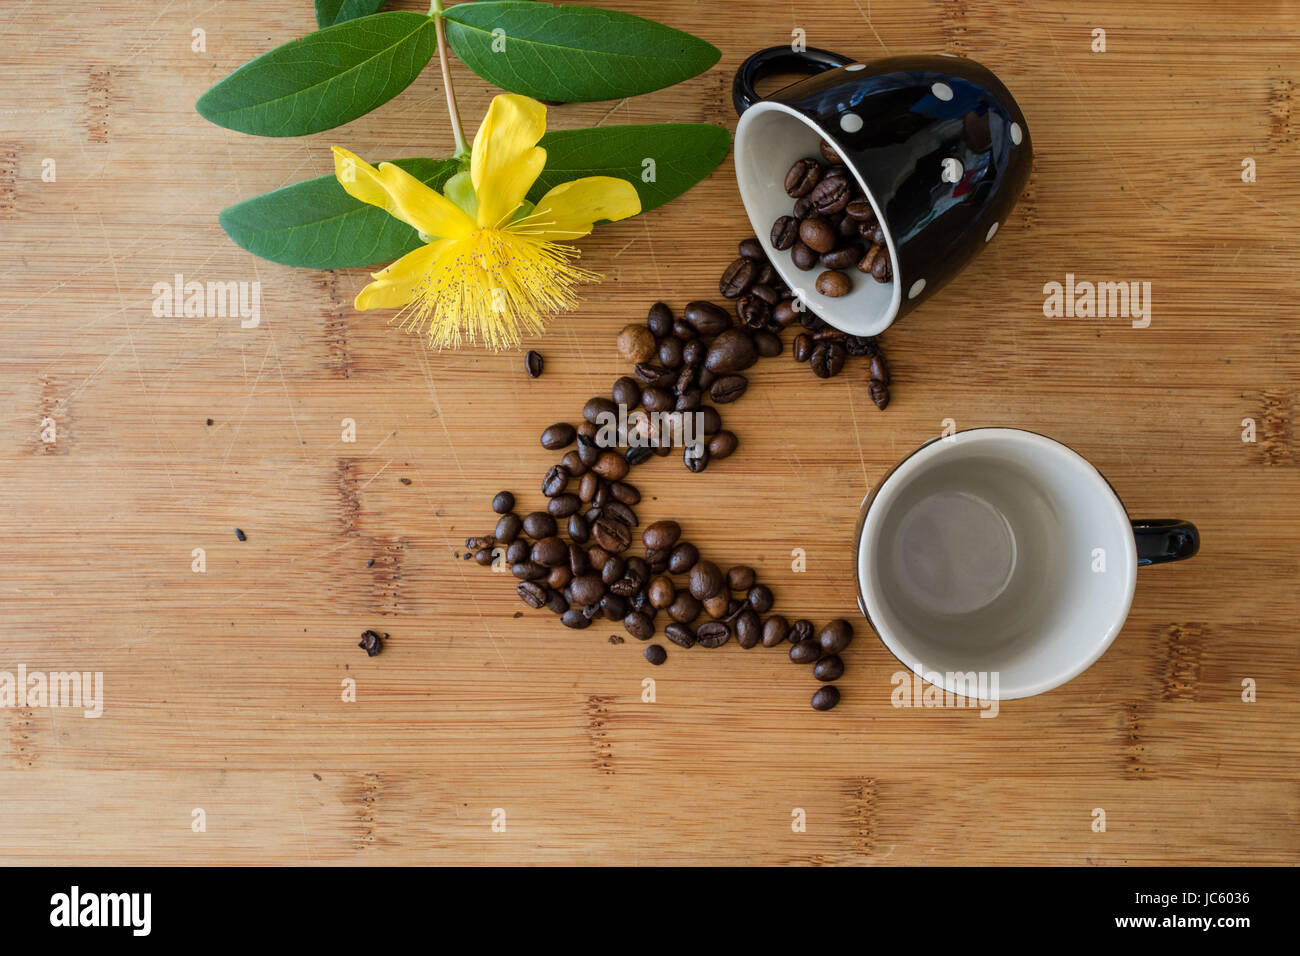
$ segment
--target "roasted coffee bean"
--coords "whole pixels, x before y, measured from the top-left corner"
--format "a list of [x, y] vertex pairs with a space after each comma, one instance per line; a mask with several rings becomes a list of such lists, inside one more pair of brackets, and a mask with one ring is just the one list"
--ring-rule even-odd
[[783, 342], [779, 335], [767, 330], [761, 330], [753, 333], [753, 340], [759, 356], [767, 358], [778, 356], [783, 350]]
[[523, 530], [527, 535], [535, 540], [553, 536], [557, 533], [557, 525], [554, 518], [546, 512], [534, 511], [525, 516], [523, 520]]
[[723, 589], [725, 582], [724, 576], [717, 566], [711, 562], [702, 560], [697, 562], [690, 572], [690, 582], [689, 586], [691, 594], [701, 601], [716, 594]]
[[841, 653], [851, 643], [853, 632], [851, 624], [846, 619], [837, 619], [832, 621], [820, 632], [818, 640], [823, 653], [828, 655]]
[[726, 574], [727, 587], [733, 591], [747, 591], [756, 585], [756, 572], [752, 567], [744, 565], [737, 565], [729, 569]]
[[635, 505], [641, 502], [641, 494], [635, 486], [621, 481], [610, 482], [610, 492], [614, 499], [628, 505]]
[[875, 218], [875, 213], [870, 201], [865, 198], [853, 199], [845, 205], [845, 212], [847, 217], [857, 222], [872, 222]]
[[[603, 449], [594, 438], [589, 438], [585, 436], [578, 436], [576, 454], [584, 469], [584, 477], [586, 473], [585, 470], [595, 463]], [[638, 401], [639, 399], [639, 387], [638, 389]]]
[[720, 414], [716, 409], [711, 406], [702, 406], [699, 411], [702, 417], [704, 435], [708, 436], [714, 434], [720, 430], [722, 426]]
[[[858, 223], [846, 216], [838, 221], [837, 232], [841, 239], [855, 240], [859, 237], [858, 228]], [[847, 262], [844, 267], [850, 266], [856, 263], [858, 257], [862, 250], [854, 243], [849, 243], [855, 253], [851, 261]]]
[[883, 355], [877, 354], [870, 359], [870, 378], [880, 382], [884, 385], [890, 385], [890, 376]]
[[603, 564], [600, 570], [603, 582], [608, 585], [612, 585], [623, 577], [627, 566], [626, 559], [616, 554], [611, 554]]
[[840, 702], [840, 693], [834, 685], [828, 685], [818, 689], [811, 698], [811, 706], [817, 711], [826, 711], [835, 707]]
[[578, 490], [579, 498], [585, 503], [591, 503], [594, 499], [602, 483], [602, 479], [593, 472], [588, 472], [582, 476], [579, 483]]
[[847, 353], [842, 344], [836, 341], [821, 341], [816, 344], [810, 356], [810, 362], [814, 372], [819, 378], [830, 378], [842, 372]]
[[522, 539], [517, 539], [510, 544], [506, 552], [506, 560], [508, 564], [513, 565], [521, 564], [529, 559], [531, 552], [531, 547], [528, 542]]
[[573, 576], [577, 577], [589, 573], [592, 569], [587, 550], [577, 543], [571, 541], [568, 546], [568, 566]]
[[842, 163], [840, 156], [828, 142], [824, 140], [819, 144], [819, 150], [823, 158], [829, 163], [833, 165]]
[[841, 175], [828, 175], [822, 179], [808, 195], [816, 211], [823, 216], [836, 214], [843, 211], [852, 197], [852, 189], [847, 179]]
[[860, 260], [861, 250], [857, 245], [840, 246], [821, 256], [821, 265], [832, 270], [841, 270], [852, 268]]
[[660, 343], [657, 354], [660, 364], [669, 369], [678, 369], [684, 364], [684, 342], [675, 336], [668, 336]]
[[758, 261], [762, 263], [766, 262], [766, 255], [761, 244], [757, 238], [752, 236], [741, 241], [738, 247], [738, 251], [741, 256]]
[[852, 282], [845, 273], [833, 269], [822, 272], [816, 279], [815, 288], [819, 293], [828, 297], [839, 298], [852, 290]]
[[599, 545], [612, 552], [622, 552], [630, 545], [631, 537], [631, 530], [626, 524], [609, 517], [602, 516], [596, 523], [593, 529], [593, 536]]
[[590, 626], [592, 621], [583, 611], [577, 608], [570, 608], [562, 613], [561, 618], [561, 623], [565, 626], [574, 629], [583, 629]]
[[882, 411], [886, 408], [889, 402], [889, 392], [888, 387], [881, 382], [873, 379], [868, 384], [868, 393], [874, 404]]
[[696, 446], [692, 445], [685, 448], [683, 454], [683, 461], [687, 469], [693, 473], [699, 473], [706, 469], [710, 460], [707, 445]]
[[493, 498], [492, 505], [493, 511], [499, 514], [504, 515], [513, 511], [515, 506], [515, 497], [510, 491], [501, 491]]
[[604, 513], [626, 524], [630, 527], [635, 527], [640, 523], [635, 511], [629, 506], [619, 501], [615, 500], [610, 502], [605, 506]]
[[665, 575], [659, 574], [649, 581], [647, 590], [648, 598], [652, 606], [658, 609], [667, 609], [676, 598], [676, 589], [671, 579]]
[[670, 334], [674, 318], [671, 310], [664, 302], [657, 302], [650, 308], [647, 318], [647, 326], [658, 339]]
[[661, 645], [649, 645], [645, 650], [643, 656], [651, 665], [658, 666], [663, 664], [667, 658], [667, 652]]
[[[677, 378], [672, 388], [679, 396], [694, 387], [699, 370], [700, 362], [686, 364], [678, 370]], [[699, 344], [701, 351], [701, 357], [707, 354], [707, 348], [701, 340], [695, 340], [692, 344]]]
[[642, 464], [649, 460], [653, 453], [651, 448], [646, 446], [629, 448], [625, 454], [625, 458], [629, 466], [634, 466]]
[[845, 340], [844, 344], [849, 355], [858, 357], [878, 355], [878, 349], [874, 337], [849, 335]]
[[466, 547], [474, 550], [492, 547], [495, 543], [494, 537], [489, 535], [466, 538]]
[[702, 603], [686, 590], [679, 590], [667, 610], [670, 617], [675, 621], [682, 623], [689, 624], [697, 619], [702, 610]]
[[785, 176], [784, 185], [787, 194], [793, 198], [801, 197], [810, 193], [822, 178], [823, 166], [814, 158], [803, 158], [795, 162], [790, 168]]
[[613, 481], [621, 480], [627, 475], [629, 467], [625, 458], [616, 452], [608, 451], [602, 453], [592, 468], [595, 473], [608, 480]]
[[811, 200], [806, 196], [797, 199], [792, 208], [792, 213], [795, 218], [800, 220], [805, 218], [813, 212], [813, 206]]
[[541, 434], [541, 445], [548, 450], [557, 450], [570, 444], [576, 439], [576, 432], [573, 425], [566, 423], [557, 423], [547, 427]]
[[713, 372], [701, 366], [697, 371], [696, 380], [700, 388], [706, 390], [710, 388], [717, 377]]
[[814, 313], [806, 309], [800, 313], [798, 321], [803, 328], [811, 332], [815, 332], [824, 328], [826, 324]]
[[724, 430], [710, 437], [706, 446], [710, 460], [726, 458], [736, 450], [738, 443], [737, 437], [732, 431]]
[[710, 337], [717, 335], [732, 325], [731, 319], [727, 312], [713, 303], [701, 300], [689, 302], [683, 313], [684, 320], [701, 336]]
[[792, 644], [797, 643], [801, 643], [812, 638], [814, 633], [814, 628], [811, 621], [805, 619], [801, 619], [794, 622], [790, 630], [789, 639]]
[[843, 675], [845, 667], [842, 660], [836, 653], [822, 658], [817, 662], [814, 668], [814, 676], [817, 680], [827, 682], [838, 680]]
[[731, 604], [730, 596], [723, 590], [716, 594], [703, 600], [702, 604], [705, 612], [712, 618], [720, 619], [726, 616]]
[[806, 640], [792, 645], [789, 655], [791, 661], [798, 664], [814, 663], [823, 655], [818, 641]]
[[593, 574], [588, 574], [573, 578], [569, 586], [569, 594], [571, 603], [575, 605], [584, 606], [595, 604], [603, 597], [606, 591], [606, 586], [599, 575]]
[[557, 519], [576, 516], [584, 504], [577, 495], [572, 493], [563, 493], [553, 497], [548, 504], [548, 512]]
[[688, 542], [680, 542], [671, 549], [669, 560], [668, 570], [675, 574], [683, 574], [689, 571], [699, 559], [698, 549], [692, 544]]
[[560, 463], [568, 472], [571, 477], [579, 477], [588, 473], [588, 465], [584, 463], [580, 455], [577, 450], [570, 450], [562, 456]]
[[675, 395], [671, 390], [660, 387], [648, 387], [643, 391], [641, 401], [646, 411], [653, 414], [672, 410], [675, 403]]
[[771, 305], [765, 300], [753, 294], [748, 294], [737, 301], [736, 312], [738, 318], [748, 329], [760, 329], [766, 326], [771, 317]]
[[755, 297], [767, 304], [770, 308], [774, 308], [782, 299], [782, 294], [778, 292], [771, 285], [765, 284], [758, 284], [751, 290], [750, 295]]
[[703, 396], [701, 390], [697, 388], [689, 388], [680, 392], [674, 404], [674, 410], [680, 412], [690, 412], [698, 410], [702, 402]]
[[522, 520], [516, 515], [512, 513], [503, 515], [497, 523], [494, 535], [497, 544], [508, 546], [516, 540], [522, 530]]
[[669, 387], [675, 385], [679, 372], [656, 363], [643, 362], [636, 365], [633, 370], [636, 378], [646, 386]]
[[[683, 361], [686, 366], [691, 367], [698, 366], [702, 364], [707, 353], [708, 347], [701, 339], [693, 339], [683, 345]], [[678, 384], [678, 390], [681, 390], [682, 381], [679, 375]]]
[[762, 628], [758, 614], [747, 608], [739, 615], [733, 625], [739, 645], [746, 650], [755, 647], [760, 641], [762, 633]]
[[818, 254], [828, 252], [835, 247], [837, 237], [835, 230], [826, 218], [819, 216], [814, 216], [803, 220], [799, 227], [799, 238], [801, 243]]
[[747, 389], [748, 381], [743, 375], [733, 374], [720, 377], [713, 383], [710, 389], [710, 399], [718, 404], [726, 404], [735, 401], [741, 397]]
[[610, 593], [606, 593], [600, 602], [601, 611], [605, 618], [611, 620], [623, 620], [632, 610], [629, 600], [622, 596]]
[[650, 447], [654, 455], [661, 457], [666, 457], [672, 453], [672, 447], [671, 442], [665, 442], [658, 445], [651, 445]]
[[[602, 509], [593, 502], [592, 506], [582, 513], [583, 518], [592, 526], [602, 516]], [[607, 489], [603, 484], [596, 495], [599, 498], [607, 493]]]
[[567, 532], [571, 540], [580, 544], [585, 544], [590, 538], [590, 528], [585, 518], [579, 514], [574, 514], [569, 517], [567, 524]]
[[603, 548], [597, 545], [586, 549], [587, 557], [591, 567], [597, 571], [601, 571], [609, 560], [615, 557]]
[[512, 565], [511, 572], [514, 577], [524, 580], [535, 580], [546, 577], [550, 572], [547, 567], [536, 562], [530, 560], [518, 564]]
[[871, 274], [874, 279], [880, 282], [886, 282], [892, 280], [892, 264], [887, 254], [878, 256], [871, 266]]
[[864, 273], [871, 273], [877, 261], [883, 258], [887, 259], [887, 251], [883, 245], [878, 243], [873, 243], [862, 257], [857, 264], [858, 270]]
[[636, 407], [640, 400], [642, 388], [639, 382], [630, 376], [622, 376], [615, 381], [612, 391], [613, 400], [616, 404], [624, 406], [630, 411]]
[[624, 627], [630, 635], [640, 640], [647, 640], [653, 636], [655, 630], [652, 618], [648, 614], [633, 611], [624, 616], [623, 621]]
[[579, 436], [585, 437], [593, 440], [597, 434], [597, 427], [591, 423], [584, 421], [578, 424], [577, 428], [577, 432]]
[[706, 368], [720, 375], [742, 371], [750, 367], [757, 361], [758, 356], [751, 334], [744, 329], [734, 327], [725, 330], [714, 339], [709, 349], [705, 362]]
[[774, 222], [770, 236], [771, 243], [777, 250], [784, 251], [789, 250], [795, 243], [798, 237], [798, 220], [791, 216], [781, 216]]
[[818, 254], [810, 247], [801, 241], [797, 241], [791, 250], [792, 263], [802, 271], [810, 271], [818, 264]]
[[544, 358], [540, 353], [534, 350], [530, 350], [526, 353], [525, 360], [525, 369], [530, 378], [539, 378], [544, 369]]
[[620, 332], [617, 338], [617, 348], [621, 357], [630, 362], [639, 362], [644, 361], [652, 355], [656, 346], [655, 337], [647, 326], [633, 323], [625, 326]]
[[557, 465], [549, 469], [542, 483], [541, 490], [546, 497], [551, 498], [564, 491], [570, 479], [570, 472], [562, 465]]
[[546, 605], [548, 610], [557, 615], [562, 615], [569, 610], [569, 603], [567, 599], [561, 591], [551, 590]]
[[696, 632], [697, 642], [701, 647], [712, 649], [722, 646], [730, 639], [731, 630], [728, 624], [720, 621], [710, 621], [700, 626]]
[[546, 605], [548, 595], [547, 588], [532, 581], [524, 581], [517, 586], [517, 594], [524, 602], [534, 609], [539, 609]]
[[474, 552], [473, 558], [479, 565], [483, 566], [490, 565], [493, 559], [493, 554], [491, 549], [485, 548]]
[[603, 396], [594, 396], [586, 402], [583, 409], [583, 416], [586, 421], [598, 426], [604, 423], [599, 419], [602, 414], [609, 414], [617, 418], [617, 406], [612, 400]]
[[773, 615], [766, 620], [763, 625], [761, 641], [764, 647], [774, 647], [785, 641], [790, 631], [788, 622], [783, 616]]
[[754, 260], [742, 256], [733, 261], [726, 269], [719, 280], [719, 293], [726, 298], [735, 299], [746, 293], [753, 285], [757, 277], [759, 266]]
[[563, 589], [569, 585], [573, 578], [573, 575], [569, 567], [561, 566], [550, 569], [546, 579], [547, 585], [553, 589]]
[[764, 614], [771, 610], [774, 600], [771, 590], [766, 585], [756, 584], [747, 591], [746, 599], [750, 607], [760, 614]]
[[602, 615], [599, 604], [582, 606], [581, 611], [582, 615], [590, 621], [593, 621]]
[[531, 555], [531, 560], [548, 568], [566, 564], [568, 560], [568, 547], [558, 536], [552, 536], [539, 540], [534, 544]]
[[700, 335], [696, 328], [683, 318], [678, 318], [674, 322], [670, 333], [686, 342], [694, 340]]
[[691, 648], [696, 642], [696, 636], [694, 631], [686, 624], [679, 622], [674, 622], [665, 627], [665, 637], [674, 643], [684, 648]]
[[800, 310], [796, 309], [794, 300], [788, 298], [782, 300], [773, 311], [773, 318], [778, 325], [782, 328], [786, 328], [795, 323], [798, 319], [800, 314]]
[[645, 547], [659, 549], [671, 549], [680, 538], [681, 530], [680, 526], [676, 521], [668, 520], [661, 520], [653, 523], [644, 530], [642, 537]]

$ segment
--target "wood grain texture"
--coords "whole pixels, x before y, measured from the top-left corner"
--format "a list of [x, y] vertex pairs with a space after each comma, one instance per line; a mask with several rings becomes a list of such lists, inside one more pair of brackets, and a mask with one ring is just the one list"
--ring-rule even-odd
[[[234, 201], [328, 170], [332, 142], [367, 156], [436, 155], [450, 146], [436, 67], [393, 102], [343, 129], [295, 140], [259, 140], [208, 125], [192, 109], [198, 95], [232, 67], [314, 25], [310, 2], [139, 4], [109, 0], [89, 7], [11, 2], [0, 14], [0, 471], [1, 669], [103, 671], [106, 705], [99, 720], [65, 709], [0, 709], [0, 862], [183, 863], [1296, 863], [1300, 853], [1300, 654], [1296, 638], [1300, 469], [1296, 297], [1300, 12], [1286, 3], [1093, 4], [829, 0], [813, 5], [611, 0], [606, 4], [693, 31], [724, 50], [719, 66], [677, 88], [626, 101], [553, 108], [553, 128], [656, 121], [733, 123], [729, 78], [746, 54], [805, 29], [809, 43], [860, 57], [935, 50], [974, 57], [999, 72], [1030, 117], [1037, 157], [1027, 194], [976, 266], [884, 337], [896, 384], [887, 413], [870, 405], [861, 367], [825, 383], [785, 357], [762, 365], [747, 397], [726, 411], [742, 450], [697, 477], [667, 458], [639, 471], [643, 521], [673, 516], [718, 564], [754, 563], [789, 616], [855, 616], [851, 541], [858, 504], [874, 480], [952, 417], [960, 428], [997, 424], [1031, 428], [1069, 443], [1105, 471], [1135, 516], [1180, 515], [1198, 523], [1205, 543], [1197, 561], [1143, 572], [1126, 630], [1097, 665], [1063, 688], [980, 719], [976, 710], [896, 710], [889, 700], [896, 663], [863, 624], [847, 656], [843, 704], [827, 715], [808, 709], [813, 682], [774, 651], [678, 651], [656, 670], [604, 625], [576, 633], [520, 606], [507, 579], [453, 558], [467, 535], [491, 530], [490, 495], [509, 487], [531, 508], [550, 458], [535, 438], [625, 371], [612, 340], [653, 301], [708, 297], [747, 228], [730, 160], [686, 198], [584, 241], [584, 262], [607, 280], [537, 342], [548, 371], [528, 380], [518, 354], [435, 353], [350, 305], [364, 273], [297, 271], [254, 259], [224, 238], [216, 214]], [[1134, 330], [1125, 319], [1044, 319], [1043, 284], [1066, 276], [1152, 282], [1152, 325]], [[262, 320], [155, 318], [152, 287], [179, 272], [189, 279], [262, 283]], [[479, 117], [494, 91], [456, 65], [462, 109]], [[368, 626], [393, 635], [383, 655], [370, 660], [354, 645]], [[1257, 161], [1258, 182], [1241, 182], [1242, 158]], [[794, 547], [808, 552], [807, 573], [790, 571]], [[1093, 28], [1107, 30], [1107, 52], [1090, 51]], [[642, 678], [654, 677], [657, 702], [641, 702]], [[193, 548], [206, 549], [206, 574], [191, 571]], [[357, 442], [341, 442], [343, 418], [356, 420]], [[1241, 701], [1244, 678], [1257, 682], [1258, 701]], [[207, 52], [191, 51], [193, 29], [205, 29]], [[1096, 807], [1107, 812], [1107, 833], [1090, 829]], [[341, 701], [344, 679], [356, 679], [356, 703]], [[193, 809], [206, 811], [206, 833], [191, 831]]]

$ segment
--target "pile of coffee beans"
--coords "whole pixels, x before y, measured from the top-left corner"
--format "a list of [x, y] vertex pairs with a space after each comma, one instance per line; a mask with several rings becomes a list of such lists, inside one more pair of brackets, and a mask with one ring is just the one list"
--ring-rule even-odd
[[[585, 629], [598, 620], [618, 621], [631, 637], [647, 642], [659, 631], [677, 647], [715, 649], [734, 640], [742, 648], [787, 646], [791, 662], [808, 665], [820, 685], [810, 702], [817, 711], [833, 709], [841, 697], [834, 683], [845, 672], [841, 654], [854, 636], [850, 622], [839, 618], [818, 631], [811, 621], [774, 614], [775, 596], [749, 565], [723, 569], [704, 558], [674, 519], [651, 522], [638, 535], [641, 494], [630, 479], [631, 471], [653, 457], [672, 455], [675, 439], [646, 444], [632, 440], [631, 412], [701, 414], [704, 435], [694, 447], [684, 443], [682, 461], [694, 473], [737, 451], [738, 437], [724, 427], [718, 407], [736, 401], [748, 390], [747, 372], [760, 360], [784, 352], [783, 330], [798, 324], [793, 350], [796, 361], [808, 361], [819, 378], [837, 376], [852, 357], [868, 360], [868, 394], [880, 409], [889, 403], [889, 373], [876, 339], [846, 335], [832, 328], [801, 304], [773, 269], [757, 239], [748, 238], [719, 281], [720, 294], [735, 302], [735, 314], [704, 299], [689, 302], [678, 317], [663, 301], [653, 304], [644, 323], [627, 325], [618, 336], [618, 352], [633, 365], [633, 373], [616, 379], [609, 394], [593, 396], [583, 407], [581, 423], [557, 422], [542, 430], [540, 444], [561, 455], [541, 481], [545, 509], [522, 513], [512, 492], [498, 492], [491, 504], [499, 518], [492, 533], [467, 539], [465, 557], [485, 566], [509, 566], [521, 600], [533, 609], [549, 609], [569, 628]], [[659, 666], [668, 656], [662, 645], [648, 645], [645, 660]], [[611, 437], [608, 416], [619, 417], [621, 405], [626, 428]], [[806, 176], [822, 183], [832, 172], [832, 167]]]
[[821, 157], [805, 157], [796, 161], [787, 172], [784, 184], [786, 192], [794, 201], [791, 214], [781, 216], [773, 224], [769, 240], [776, 249], [789, 252], [794, 266], [805, 272], [821, 269], [814, 282], [817, 292], [829, 297], [840, 297], [852, 291], [855, 282], [849, 270], [853, 269], [883, 283], [893, 280], [893, 268], [882, 228], [871, 204], [846, 166], [830, 145], [823, 141], [820, 147]]

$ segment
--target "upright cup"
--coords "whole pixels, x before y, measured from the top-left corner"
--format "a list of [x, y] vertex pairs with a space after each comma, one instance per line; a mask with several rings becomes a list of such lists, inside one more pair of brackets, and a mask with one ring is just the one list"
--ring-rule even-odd
[[1199, 548], [1199, 534], [1193, 524], [1175, 519], [1131, 520], [1117, 494], [1095, 467], [1067, 446], [1035, 433], [1009, 428], [980, 428], [933, 440], [897, 464], [864, 501], [858, 525], [857, 579], [861, 609], [887, 648], [918, 676], [955, 694], [968, 693], [971, 673], [998, 675], [989, 699], [1010, 700], [1042, 693], [1069, 681], [1095, 662], [1117, 636], [1131, 607], [1138, 567], [1192, 557]]

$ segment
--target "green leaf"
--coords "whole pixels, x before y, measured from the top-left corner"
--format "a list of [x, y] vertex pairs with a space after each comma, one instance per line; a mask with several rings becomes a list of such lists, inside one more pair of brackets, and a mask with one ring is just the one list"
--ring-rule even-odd
[[315, 0], [315, 10], [318, 26], [322, 28], [375, 13], [383, 6], [386, 0]]
[[[227, 208], [220, 215], [220, 223], [232, 240], [243, 248], [265, 259], [288, 265], [321, 269], [349, 268], [391, 262], [422, 244], [415, 230], [378, 208], [350, 197], [332, 174], [286, 186]], [[394, 163], [434, 189], [441, 189], [445, 181], [461, 167], [455, 159], [400, 159]]]
[[[707, 176], [726, 156], [731, 136], [726, 129], [706, 124], [656, 124], [652, 125], [626, 125], [548, 132], [539, 144], [547, 149], [548, 157], [544, 170], [527, 197], [535, 203], [549, 189], [564, 182], [589, 176], [612, 176], [630, 180], [638, 191], [644, 212], [670, 201]], [[652, 173], [654, 181], [645, 181]]]
[[335, 127], [359, 117], [392, 98], [410, 84], [433, 56], [436, 42], [434, 20], [421, 14], [393, 11], [342, 22], [279, 47], [243, 65], [213, 86], [197, 101], [196, 110], [211, 122], [237, 131], [264, 136], [304, 135]]
[[504, 89], [545, 100], [573, 102], [623, 98], [667, 87], [707, 70], [719, 60], [720, 51], [703, 40], [661, 24], [624, 13], [574, 5], [556, 6], [522, 0], [482, 0], [454, 6], [444, 12], [448, 40], [456, 55], [479, 76]]

